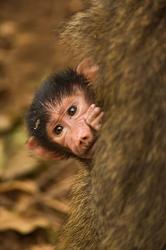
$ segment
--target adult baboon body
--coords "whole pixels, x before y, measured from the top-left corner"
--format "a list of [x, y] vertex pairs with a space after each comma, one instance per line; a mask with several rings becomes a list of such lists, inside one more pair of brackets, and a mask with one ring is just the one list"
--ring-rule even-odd
[[95, 0], [89, 10], [78, 14], [68, 23], [62, 36], [67, 46], [75, 55], [78, 61], [90, 55], [96, 63], [100, 65], [100, 75], [97, 88], [98, 98], [104, 101], [105, 123], [96, 146], [96, 152], [93, 169], [89, 172], [87, 170], [83, 171], [76, 185], [74, 197], [72, 214], [66, 227], [62, 242], [58, 249], [73, 250], [148, 250], [164, 250], [166, 246], [166, 166], [165, 162], [166, 148], [166, 87], [165, 58], [165, 22], [166, 4], [164, 0], [153, 1], [147, 0], [141, 1], [127, 0], [123, 1], [117, 0], [107, 0], [99, 1]]

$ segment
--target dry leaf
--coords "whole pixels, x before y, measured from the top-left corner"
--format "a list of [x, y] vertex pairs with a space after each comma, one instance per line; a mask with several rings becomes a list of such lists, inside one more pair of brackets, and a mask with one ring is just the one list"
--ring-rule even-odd
[[33, 231], [38, 228], [45, 228], [50, 226], [50, 224], [48, 220], [40, 216], [26, 217], [22, 214], [4, 209], [5, 208], [0, 208], [0, 231], [3, 231], [11, 229], [11, 230], [15, 230], [23, 234], [27, 234], [32, 232]]

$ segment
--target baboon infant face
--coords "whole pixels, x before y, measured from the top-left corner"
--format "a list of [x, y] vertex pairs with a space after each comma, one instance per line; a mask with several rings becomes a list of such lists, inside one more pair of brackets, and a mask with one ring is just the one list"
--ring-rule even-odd
[[50, 114], [50, 119], [47, 126], [47, 132], [50, 139], [54, 142], [70, 150], [75, 156], [83, 157], [88, 154], [92, 147], [95, 141], [96, 137], [96, 132], [100, 129], [101, 125], [101, 121], [103, 116], [103, 113], [99, 107], [96, 107], [96, 105], [88, 102], [85, 97], [83, 91], [77, 90], [73, 95], [64, 97], [60, 103], [51, 103], [46, 104], [46, 108], [47, 107]]

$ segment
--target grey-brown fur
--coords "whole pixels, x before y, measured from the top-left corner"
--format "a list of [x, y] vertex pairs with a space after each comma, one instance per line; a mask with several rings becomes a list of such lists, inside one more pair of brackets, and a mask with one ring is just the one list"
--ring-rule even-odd
[[91, 172], [85, 171], [80, 174], [80, 178], [76, 184], [71, 218], [66, 226], [60, 245], [57, 249], [74, 250], [166, 250], [166, 244], [166, 113], [166, 85], [165, 50], [166, 42], [165, 38], [166, 22], [166, 0], [123, 0], [96, 0], [90, 9], [78, 14], [68, 23], [62, 36], [69, 50], [74, 53], [78, 61], [87, 56], [91, 56], [93, 60], [100, 65], [100, 77], [97, 87], [97, 96], [99, 100], [104, 98], [105, 123], [101, 132], [100, 138], [97, 142], [93, 168]]

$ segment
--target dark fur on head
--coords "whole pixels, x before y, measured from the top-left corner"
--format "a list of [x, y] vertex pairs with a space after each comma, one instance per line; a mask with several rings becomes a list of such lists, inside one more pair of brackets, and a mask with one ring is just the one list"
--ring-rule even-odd
[[67, 158], [73, 155], [71, 151], [57, 144], [50, 139], [47, 134], [46, 127], [49, 120], [50, 116], [49, 112], [45, 105], [47, 103], [55, 103], [60, 104], [63, 98], [72, 94], [78, 89], [84, 92], [85, 97], [88, 102], [92, 103], [94, 100], [94, 94], [92, 90], [89, 86], [89, 82], [82, 74], [78, 74], [75, 70], [69, 69], [59, 72], [60, 73], [53, 74], [45, 80], [42, 86], [38, 90], [35, 95], [26, 117], [27, 126], [30, 136], [34, 136], [41, 146], [48, 150], [52, 152], [58, 152], [58, 154], [62, 155]]

